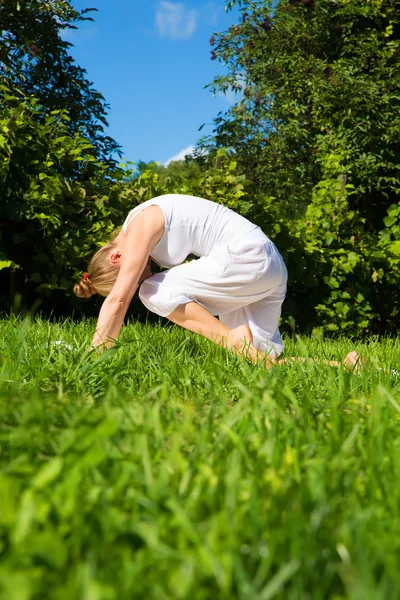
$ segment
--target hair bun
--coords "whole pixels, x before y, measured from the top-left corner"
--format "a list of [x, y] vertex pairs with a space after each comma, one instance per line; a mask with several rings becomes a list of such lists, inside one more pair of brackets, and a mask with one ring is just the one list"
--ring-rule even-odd
[[84, 298], [90, 298], [94, 293], [95, 295], [96, 291], [88, 276], [85, 276], [87, 277], [81, 279], [81, 280], [78, 284], [74, 286], [74, 292], [77, 297]]

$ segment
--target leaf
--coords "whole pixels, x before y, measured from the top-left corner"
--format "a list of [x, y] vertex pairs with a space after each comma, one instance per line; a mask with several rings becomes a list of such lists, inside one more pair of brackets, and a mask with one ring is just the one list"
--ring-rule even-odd
[[43, 466], [38, 473], [32, 480], [32, 486], [36, 489], [41, 489], [45, 487], [54, 481], [58, 477], [62, 470], [63, 466], [63, 459], [60, 457], [54, 457], [50, 462]]
[[0, 270], [7, 268], [10, 268], [14, 264], [13, 262], [8, 260], [4, 261], [5, 260], [0, 260]]
[[27, 535], [31, 527], [31, 525], [34, 519], [35, 511], [35, 503], [33, 491], [30, 489], [24, 491], [21, 500], [13, 536], [13, 540], [15, 544], [19, 544]]

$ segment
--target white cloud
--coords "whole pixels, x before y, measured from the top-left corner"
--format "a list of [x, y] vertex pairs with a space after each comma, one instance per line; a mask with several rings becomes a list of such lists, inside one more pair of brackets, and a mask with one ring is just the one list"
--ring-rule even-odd
[[191, 145], [184, 149], [183, 149], [164, 163], [164, 166], [168, 166], [171, 162], [177, 161], [184, 160], [185, 156], [193, 154], [193, 153], [195, 149], [193, 145]]
[[191, 37], [196, 30], [198, 18], [198, 12], [194, 9], [188, 9], [181, 3], [169, 2], [165, 0], [161, 0], [158, 8], [156, 12], [156, 24], [159, 34], [165, 37], [169, 37], [176, 40], [187, 39]]

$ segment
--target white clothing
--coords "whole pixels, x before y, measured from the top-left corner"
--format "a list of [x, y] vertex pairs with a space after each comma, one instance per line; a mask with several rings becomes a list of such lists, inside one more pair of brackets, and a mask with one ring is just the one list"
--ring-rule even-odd
[[123, 225], [123, 230], [125, 234], [132, 219], [149, 206], [156, 205], [162, 209], [165, 219], [165, 230], [161, 239], [149, 255], [161, 266], [169, 268], [183, 263], [189, 254], [193, 254], [199, 257], [208, 256], [216, 246], [222, 246], [239, 241], [248, 233], [253, 232], [254, 240], [267, 241], [265, 234], [254, 224], [221, 204], [197, 197], [179, 194], [167, 194], [145, 202], [130, 211]]
[[[194, 301], [201, 305], [231, 328], [246, 324], [251, 328], [254, 346], [275, 358], [284, 350], [278, 326], [282, 303], [286, 292], [287, 271], [282, 258], [275, 246], [259, 227], [227, 208], [207, 200], [190, 196], [169, 194], [143, 203], [130, 212], [123, 226], [125, 234], [131, 220], [144, 209], [153, 205], [161, 206], [165, 216], [165, 230], [162, 238], [149, 255], [162, 266], [172, 267], [143, 281], [139, 294], [144, 305], [151, 311], [165, 317], [171, 314], [179, 305]], [[183, 263], [189, 253], [200, 257], [190, 262]]]

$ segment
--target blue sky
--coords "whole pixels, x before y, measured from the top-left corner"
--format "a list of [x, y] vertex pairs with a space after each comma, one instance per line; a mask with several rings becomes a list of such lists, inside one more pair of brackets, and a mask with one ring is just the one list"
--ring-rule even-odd
[[[219, 61], [210, 61], [211, 49], [209, 39], [214, 31], [222, 31], [235, 21], [235, 12], [225, 13], [225, 0], [113, 0], [76, 0], [72, 3], [76, 9], [91, 7], [99, 9], [91, 15], [96, 21], [81, 24], [78, 30], [65, 31], [64, 38], [74, 44], [71, 52], [77, 63], [87, 70], [87, 77], [103, 95], [110, 105], [108, 133], [122, 145], [124, 160], [155, 160], [163, 164], [189, 150], [203, 134], [211, 132], [213, 119], [219, 111], [228, 109], [233, 100], [232, 94], [213, 96], [205, 86], [225, 70]], [[198, 129], [203, 123], [209, 123], [200, 133]]]

